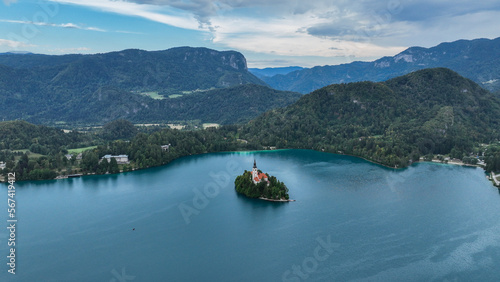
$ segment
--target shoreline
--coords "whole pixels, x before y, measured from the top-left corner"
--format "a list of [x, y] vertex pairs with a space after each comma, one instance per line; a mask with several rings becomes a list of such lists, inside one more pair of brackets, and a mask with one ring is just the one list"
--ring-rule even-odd
[[278, 200], [274, 199], [270, 199], [262, 197], [259, 197], [258, 199], [266, 201], [275, 202], [295, 202], [296, 200], [291, 199], [285, 200], [287, 199], [280, 199]]
[[500, 189], [500, 181], [496, 178], [500, 176], [500, 175], [496, 175], [495, 173], [491, 172], [490, 175], [490, 179], [493, 183], [493, 185]]
[[425, 162], [430, 162], [438, 164], [444, 164], [455, 165], [464, 166], [473, 167], [484, 168], [480, 165], [476, 164], [477, 165], [471, 164], [467, 164], [462, 162], [458, 162], [450, 161], [446, 163], [436, 159], [431, 160], [433, 161], [422, 161]]
[[[418, 160], [406, 167], [391, 167], [376, 161], [365, 158], [365, 157], [347, 154], [340, 153], [336, 153], [312, 149], [286, 148], [281, 149], [267, 150], [253, 150], [231, 151], [211, 152], [207, 152], [199, 154], [192, 154], [176, 158], [167, 163], [158, 166], [154, 166], [143, 168], [137, 168], [127, 171], [121, 171], [117, 173], [112, 174], [108, 173], [102, 174], [81, 174], [80, 177], [102, 175], [115, 175], [152, 168], [165, 166], [177, 160], [187, 157], [193, 156], [210, 154], [227, 153], [241, 153], [274, 152], [290, 150], [308, 150], [317, 152], [330, 154], [342, 156], [348, 156], [358, 158], [377, 165], [390, 169], [400, 170], [408, 168], [413, 164], [422, 163], [429, 163], [447, 165], [455, 165], [473, 167], [477, 167], [482, 169], [486, 172], [482, 166], [478, 165], [466, 164], [462, 163], [452, 162], [445, 163], [437, 160], [427, 161], [422, 161]], [[28, 180], [22, 180], [18, 182], [27, 181], [44, 181], [68, 179], [62, 175], [58, 175], [56, 178], [50, 179]], [[4, 183], [3, 178], [4, 177], [0, 177], [0, 183]], [[271, 199], [263, 199], [261, 200], [271, 201]], [[492, 181], [493, 186], [497, 187], [493, 181]]]

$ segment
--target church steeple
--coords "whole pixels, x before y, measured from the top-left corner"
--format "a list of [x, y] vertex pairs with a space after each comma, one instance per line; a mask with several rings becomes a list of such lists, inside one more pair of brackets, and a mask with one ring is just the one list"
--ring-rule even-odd
[[251, 174], [251, 178], [254, 184], [260, 183], [263, 179], [263, 181], [267, 181], [269, 186], [269, 182], [265, 173], [259, 172], [259, 171], [256, 164], [256, 160], [254, 158], [254, 163], [253, 168]]

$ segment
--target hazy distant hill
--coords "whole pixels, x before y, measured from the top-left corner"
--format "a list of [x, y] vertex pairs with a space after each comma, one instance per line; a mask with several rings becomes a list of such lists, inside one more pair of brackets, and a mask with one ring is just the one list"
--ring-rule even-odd
[[492, 40], [487, 39], [461, 40], [450, 43], [443, 43], [433, 48], [412, 47], [393, 57], [385, 57], [373, 62], [356, 62], [341, 65], [317, 67], [295, 71], [284, 75], [276, 75], [272, 77], [261, 77], [265, 82], [275, 89], [308, 93], [330, 84], [363, 81], [382, 81], [399, 76], [421, 69], [439, 67], [447, 67], [476, 82], [486, 89], [495, 91], [500, 89], [500, 38]]
[[[234, 51], [220, 52], [204, 48], [179, 47], [163, 51], [150, 52], [139, 50], [128, 50], [103, 54], [54, 56], [34, 54], [5, 54], [0, 56], [0, 108], [7, 109], [0, 112], [0, 120], [24, 119], [37, 123], [51, 123], [59, 121], [74, 122], [92, 122], [103, 123], [116, 118], [125, 118], [136, 121], [156, 121], [198, 119], [209, 122], [219, 122], [230, 123], [248, 120], [267, 110], [277, 107], [288, 105], [299, 98], [298, 93], [284, 93], [264, 87], [265, 83], [247, 71], [246, 60], [242, 54]], [[166, 99], [158, 101], [140, 94], [153, 93]], [[232, 88], [225, 91], [224, 89], [241, 85], [249, 87], [236, 88], [239, 92]], [[209, 111], [220, 112], [219, 117]], [[174, 93], [177, 98], [167, 98]], [[247, 105], [249, 109], [243, 109], [241, 105]], [[253, 106], [248, 104], [252, 100]]]
[[249, 68], [248, 70], [253, 74], [261, 79], [265, 77], [271, 77], [278, 74], [285, 75], [293, 71], [302, 70], [303, 68], [304, 67], [292, 66], [290, 67], [281, 67], [261, 68], [263, 69], [255, 68]]
[[6, 55], [21, 54], [33, 54], [33, 53], [26, 51], [8, 51], [10, 52], [6, 52], [0, 53], [0, 55]]
[[471, 152], [474, 142], [492, 142], [500, 137], [500, 99], [473, 82], [448, 69], [439, 68], [422, 70], [383, 82], [362, 82], [330, 85], [306, 95], [295, 103], [283, 109], [278, 109], [265, 113], [245, 126], [240, 134], [241, 138], [261, 142], [265, 145], [281, 148], [303, 148], [345, 153], [364, 157], [391, 166], [406, 166], [409, 162], [427, 154], [444, 154], [451, 153], [455, 157], [461, 158]]

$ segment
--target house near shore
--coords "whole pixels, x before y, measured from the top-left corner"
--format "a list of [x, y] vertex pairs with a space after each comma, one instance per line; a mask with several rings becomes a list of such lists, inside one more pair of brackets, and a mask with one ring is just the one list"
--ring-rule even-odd
[[161, 147], [162, 151], [169, 151], [170, 149], [171, 144], [167, 144], [169, 145], [162, 145]]
[[105, 160], [109, 163], [112, 160], [110, 159], [114, 159], [116, 160], [118, 164], [128, 164], [130, 163], [128, 157], [128, 155], [118, 155], [114, 156], [109, 154], [104, 156], [100, 159], [102, 160], [100, 161]]
[[0, 169], [5, 169], [6, 167], [6, 163], [2, 162], [0, 162]]

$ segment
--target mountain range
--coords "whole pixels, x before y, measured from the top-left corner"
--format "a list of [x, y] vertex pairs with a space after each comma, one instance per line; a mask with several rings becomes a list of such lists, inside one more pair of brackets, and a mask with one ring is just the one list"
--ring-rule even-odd
[[[102, 124], [112, 120], [122, 118], [137, 122], [168, 121], [184, 119], [196, 119], [205, 122], [233, 123], [246, 121], [269, 109], [287, 105], [297, 100], [301, 96], [296, 93], [283, 92], [270, 89], [263, 82], [248, 71], [245, 57], [240, 53], [233, 51], [221, 52], [204, 48], [180, 47], [162, 51], [127, 50], [102, 54], [88, 55], [71, 55], [55, 56], [35, 54], [0, 54], [0, 107], [9, 110], [0, 112], [0, 118], [5, 120], [22, 119], [33, 122], [51, 124], [58, 122], [77, 123], [95, 123]], [[221, 115], [210, 114], [208, 109]]]
[[221, 52], [204, 48], [179, 47], [161, 51], [146, 51], [133, 49], [93, 55], [67, 55], [57, 56], [34, 54], [5, 53], [0, 55], [0, 107], [5, 110], [0, 112], [0, 120], [22, 119], [35, 123], [51, 124], [60, 123], [85, 123], [102, 124], [117, 119], [127, 119], [137, 123], [166, 122], [188, 120], [197, 120], [225, 124], [244, 123], [269, 110], [287, 106], [295, 102], [302, 96], [298, 93], [275, 90], [267, 87], [266, 83], [277, 89], [290, 89], [304, 93], [331, 83], [344, 83], [352, 81], [382, 81], [409, 73], [416, 70], [436, 66], [445, 66], [491, 90], [500, 89], [500, 38], [492, 40], [482, 39], [444, 43], [432, 48], [412, 47], [393, 57], [385, 57], [373, 62], [357, 62], [336, 66], [328, 66], [303, 69], [299, 67], [252, 69], [253, 74], [248, 70], [245, 57], [240, 53], [233, 51]]
[[304, 69], [303, 67], [295, 66], [291, 66], [289, 67], [278, 67], [258, 68], [249, 68], [248, 70], [253, 74], [259, 78], [262, 79], [266, 77], [270, 77], [281, 74], [281, 75], [285, 75], [291, 72]]
[[325, 86], [336, 83], [343, 83], [363, 81], [382, 81], [410, 73], [417, 70], [428, 68], [443, 67], [451, 69], [463, 76], [471, 79], [486, 89], [493, 91], [500, 91], [500, 38], [492, 39], [460, 40], [449, 43], [443, 43], [431, 48], [412, 47], [392, 57], [384, 57], [372, 62], [355, 62], [347, 64], [328, 66], [319, 66], [290, 72], [286, 74], [279, 74], [269, 77], [264, 76], [259, 77], [273, 88], [280, 90], [294, 91], [302, 93], [308, 93]]
[[200, 89], [208, 89], [214, 87], [225, 87], [249, 83], [265, 85], [264, 83], [248, 72], [245, 56], [238, 52], [232, 51], [221, 52], [205, 48], [178, 47], [161, 51], [147, 51], [132, 49], [108, 53], [88, 55], [75, 54], [58, 56], [35, 54], [5, 54], [0, 57], [0, 64], [17, 69], [27, 70], [35, 74], [46, 74], [40, 78], [50, 79], [50, 83], [70, 88], [79, 87], [83, 85], [98, 86], [111, 86], [129, 90], [158, 91], [186, 91]]

